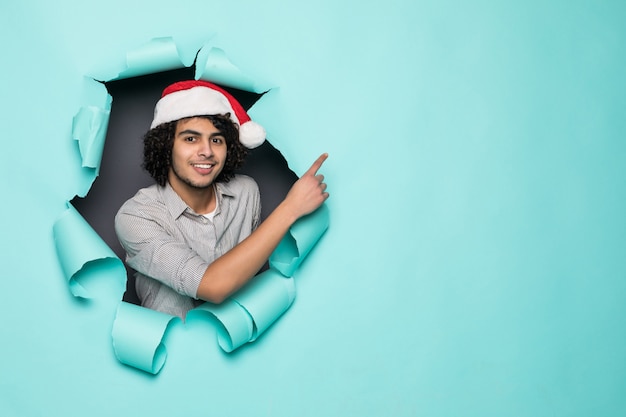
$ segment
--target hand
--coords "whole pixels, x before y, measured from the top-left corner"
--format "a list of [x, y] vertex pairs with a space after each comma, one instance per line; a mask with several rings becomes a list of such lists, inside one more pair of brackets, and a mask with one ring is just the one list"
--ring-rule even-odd
[[285, 198], [284, 203], [289, 206], [296, 219], [315, 211], [330, 195], [325, 191], [327, 186], [323, 181], [325, 177], [317, 172], [329, 155], [325, 153], [320, 156], [304, 174], [301, 178], [296, 181]]

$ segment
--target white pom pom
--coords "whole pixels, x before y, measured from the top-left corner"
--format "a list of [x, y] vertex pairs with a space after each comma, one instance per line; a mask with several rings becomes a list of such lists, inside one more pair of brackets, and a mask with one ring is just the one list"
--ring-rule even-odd
[[266, 137], [266, 133], [263, 127], [253, 121], [249, 121], [241, 125], [239, 130], [240, 142], [245, 146], [250, 149], [255, 148], [259, 146], [265, 141]]

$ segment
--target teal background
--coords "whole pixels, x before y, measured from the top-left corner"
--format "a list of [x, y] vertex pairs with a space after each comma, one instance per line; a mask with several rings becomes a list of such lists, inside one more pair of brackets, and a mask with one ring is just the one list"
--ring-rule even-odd
[[[258, 1], [43, 1], [27, 0], [0, 4], [0, 34], [3, 40], [0, 114], [3, 127], [0, 172], [2, 176], [2, 343], [0, 349], [0, 414], [7, 416], [215, 415], [228, 416], [614, 416], [626, 415], [626, 256], [626, 168], [626, 83], [626, 3], [618, 1], [319, 1], [311, 2]], [[323, 170], [329, 182], [331, 227], [296, 275], [297, 298], [291, 309], [261, 339], [228, 356], [218, 348], [212, 325], [173, 326], [167, 336], [168, 360], [155, 378], [117, 363], [109, 339], [117, 300], [105, 295], [84, 303], [71, 297], [54, 250], [52, 224], [81, 186], [78, 147], [70, 137], [72, 118], [80, 106], [83, 78], [157, 36], [173, 36], [176, 41], [195, 45], [211, 38], [244, 73], [277, 87], [272, 97], [255, 105], [254, 113], [266, 126], [270, 139], [300, 175], [321, 151], [331, 154]], [[93, 282], [99, 294], [116, 293], [104, 270]]]

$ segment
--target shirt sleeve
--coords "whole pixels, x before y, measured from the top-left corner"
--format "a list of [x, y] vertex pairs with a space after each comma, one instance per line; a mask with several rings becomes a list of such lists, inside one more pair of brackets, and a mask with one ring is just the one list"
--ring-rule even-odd
[[[261, 214], [261, 200], [258, 186], [252, 178], [240, 176], [230, 183], [223, 190], [228, 196], [221, 200], [221, 213], [211, 222], [201, 216], [184, 213], [175, 218], [172, 213], [185, 208], [184, 203], [166, 193], [172, 190], [152, 189], [139, 193], [121, 207], [115, 218], [115, 229], [119, 240], [126, 253], [126, 264], [138, 272], [171, 288], [178, 293], [193, 298], [197, 298], [197, 290], [209, 265], [252, 233], [259, 226]], [[183, 205], [173, 210], [178, 203]]]
[[144, 275], [159, 281], [181, 294], [195, 298], [202, 277], [209, 264], [203, 259], [184, 242], [168, 229], [167, 225], [156, 216], [151, 216], [148, 209], [141, 213], [133, 213], [122, 208], [118, 213], [115, 219], [115, 229], [121, 244], [126, 252], [126, 263], [132, 268]]
[[256, 230], [260, 224], [261, 212], [262, 205], [261, 204], [260, 192], [257, 184], [254, 182], [253, 200], [254, 202], [253, 206], [252, 227], [252, 231]]

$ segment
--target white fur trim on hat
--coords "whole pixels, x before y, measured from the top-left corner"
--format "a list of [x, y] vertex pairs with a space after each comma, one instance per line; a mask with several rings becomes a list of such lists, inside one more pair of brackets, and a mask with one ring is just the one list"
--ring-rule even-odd
[[205, 115], [229, 114], [231, 119], [239, 128], [239, 141], [248, 148], [256, 148], [265, 141], [266, 133], [263, 127], [252, 121], [243, 107], [230, 93], [218, 86], [203, 80], [183, 81], [171, 85], [164, 90], [162, 98], [156, 104], [152, 123], [150, 128], [152, 129], [164, 123], [171, 122], [189, 117]]
[[177, 91], [169, 94], [161, 98], [157, 103], [154, 113], [154, 118], [151, 125], [151, 129], [161, 124], [178, 120], [183, 118], [201, 115], [229, 114], [233, 122], [239, 125], [239, 122], [235, 114], [226, 97], [219, 92], [205, 87], [195, 87], [187, 90]]

